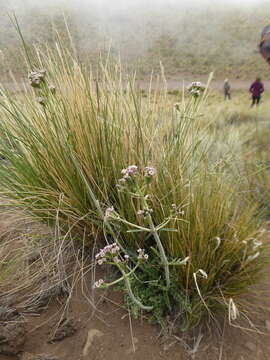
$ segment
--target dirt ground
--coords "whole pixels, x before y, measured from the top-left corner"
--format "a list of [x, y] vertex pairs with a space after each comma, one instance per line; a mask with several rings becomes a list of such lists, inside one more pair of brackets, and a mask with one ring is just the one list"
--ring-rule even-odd
[[[77, 288], [66, 312], [66, 318], [61, 323], [55, 334], [55, 330], [63, 315], [63, 306], [67, 303], [56, 300], [48, 306], [47, 310], [36, 316], [25, 315], [27, 332], [27, 339], [21, 353], [16, 357], [0, 356], [1, 360], [21, 359], [26, 360], [118, 360], [126, 359], [135, 360], [186, 360], [190, 359], [199, 360], [268, 360], [270, 356], [270, 341], [267, 327], [270, 323], [259, 320], [262, 330], [265, 325], [265, 335], [260, 335], [253, 332], [245, 331], [227, 325], [219, 330], [201, 330], [202, 340], [199, 341], [200, 336], [198, 332], [189, 338], [180, 333], [163, 335], [158, 326], [150, 324], [142, 320], [135, 320], [130, 317], [128, 311], [123, 306], [121, 295], [115, 292], [111, 292], [107, 294], [100, 292], [95, 295], [96, 310], [89, 302], [89, 298], [81, 293], [81, 289]], [[33, 357], [33, 354], [47, 354], [39, 358]]]

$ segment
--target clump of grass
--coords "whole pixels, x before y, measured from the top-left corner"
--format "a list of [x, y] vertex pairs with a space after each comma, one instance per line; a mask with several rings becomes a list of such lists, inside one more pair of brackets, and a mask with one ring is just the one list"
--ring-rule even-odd
[[73, 244], [68, 234], [61, 234], [58, 225], [53, 229], [37, 221], [20, 208], [15, 209], [14, 204], [7, 199], [1, 198], [0, 226], [0, 297], [1, 303], [14, 304], [22, 311], [29, 312], [38, 312], [44, 309], [52, 298], [60, 297], [71, 293], [71, 280], [75, 271], [78, 271], [75, 259], [76, 255], [73, 249]]
[[[190, 95], [174, 108], [167, 98], [166, 88], [162, 91], [148, 92], [147, 98], [136, 88], [134, 77], [124, 75], [119, 64], [101, 61], [97, 78], [89, 68], [82, 67], [74, 57], [62, 48], [60, 44], [55, 48], [37, 49], [29, 70], [39, 74], [41, 68], [46, 70], [46, 75], [35, 88], [27, 91], [16, 98], [3, 89], [3, 97], [1, 101], [0, 152], [8, 161], [0, 163], [1, 185], [4, 192], [44, 221], [54, 222], [56, 217], [61, 226], [80, 234], [88, 234], [85, 245], [92, 246], [94, 235], [101, 242], [114, 240], [122, 253], [132, 256], [138, 247], [143, 247], [149, 255], [149, 262], [142, 263], [134, 272], [135, 262], [130, 263], [130, 271], [122, 274], [130, 295], [138, 300], [134, 307], [145, 302], [153, 311], [154, 316], [159, 322], [169, 314], [177, 316], [181, 329], [186, 330], [200, 323], [207, 314], [210, 320], [222, 309], [234, 314], [231, 319], [236, 319], [237, 296], [247, 291], [261, 276], [267, 262], [266, 246], [261, 242], [260, 225], [256, 204], [252, 204], [242, 193], [244, 180], [242, 175], [235, 178], [236, 159], [229, 151], [223, 156], [213, 156], [222, 141], [217, 144], [206, 118], [201, 124], [201, 111], [206, 95], [205, 91]], [[150, 183], [142, 174], [119, 183], [121, 173], [129, 167], [134, 165], [137, 169], [156, 168], [156, 173]], [[106, 218], [106, 209], [113, 208], [117, 217]], [[178, 261], [186, 258], [190, 260], [183, 266], [179, 266]]]

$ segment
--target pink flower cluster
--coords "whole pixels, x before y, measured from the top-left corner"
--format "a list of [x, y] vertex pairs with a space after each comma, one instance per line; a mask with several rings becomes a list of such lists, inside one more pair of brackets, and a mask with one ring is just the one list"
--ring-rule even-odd
[[156, 169], [153, 167], [145, 167], [144, 170], [144, 176], [147, 177], [152, 177], [156, 175]]
[[[121, 171], [121, 174], [124, 176], [118, 181], [121, 183], [125, 183], [125, 182], [138, 174], [138, 167], [135, 165], [131, 165]], [[143, 169], [143, 175], [148, 178], [150, 178], [156, 175], [157, 170], [153, 167], [148, 166]]]
[[148, 260], [149, 257], [148, 254], [145, 254], [145, 250], [140, 248], [137, 250], [138, 254], [138, 260]]
[[106, 262], [106, 259], [108, 256], [113, 257], [113, 261], [117, 262], [121, 262], [120, 261], [116, 255], [117, 255], [120, 250], [120, 247], [115, 243], [111, 244], [106, 246], [102, 249], [100, 251], [95, 257], [98, 264], [101, 265], [105, 262]]
[[129, 179], [133, 176], [137, 174], [138, 170], [138, 167], [135, 165], [129, 165], [131, 166], [126, 167], [128, 168], [122, 169], [121, 174], [123, 175], [123, 179]]

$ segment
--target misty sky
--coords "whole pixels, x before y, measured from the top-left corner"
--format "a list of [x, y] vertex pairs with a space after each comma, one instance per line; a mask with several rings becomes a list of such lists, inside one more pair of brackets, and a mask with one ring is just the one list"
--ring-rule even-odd
[[95, 6], [107, 8], [125, 8], [135, 6], [146, 6], [148, 7], [150, 3], [152, 7], [153, 6], [157, 6], [164, 5], [181, 7], [181, 6], [192, 5], [197, 5], [201, 7], [206, 4], [211, 4], [215, 6], [224, 5], [228, 4], [233, 5], [241, 4], [242, 6], [246, 6], [250, 4], [258, 4], [267, 0], [188, 0], [190, 1], [182, 0], [148, 0], [147, 2], [144, 0], [48, 0], [44, 1], [30, 0], [9, 0], [8, 2], [5, 0], [0, 0], [0, 5], [4, 7], [13, 8], [25, 8], [28, 6], [42, 7], [47, 6], [66, 6], [79, 7], [82, 5]]
[[55, 43], [56, 30], [61, 32], [64, 39], [66, 34], [65, 19], [82, 57], [90, 55], [95, 59], [97, 54], [105, 52], [110, 48], [112, 53], [117, 57], [119, 53], [124, 62], [131, 63], [144, 69], [153, 68], [161, 59], [169, 69], [183, 69], [200, 66], [203, 70], [207, 72], [217, 68], [225, 68], [230, 69], [234, 66], [240, 69], [247, 61], [254, 67], [258, 62], [258, 43], [262, 28], [270, 22], [270, 0], [0, 0], [0, 50], [13, 52], [19, 45], [19, 40], [8, 15], [15, 12], [25, 39], [30, 43], [36, 44]]

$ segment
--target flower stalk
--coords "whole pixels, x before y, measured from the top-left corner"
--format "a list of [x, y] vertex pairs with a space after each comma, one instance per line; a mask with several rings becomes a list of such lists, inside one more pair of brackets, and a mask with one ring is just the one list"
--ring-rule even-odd
[[165, 276], [166, 282], [166, 286], [168, 290], [170, 287], [170, 278], [169, 263], [163, 246], [161, 241], [157, 230], [155, 227], [151, 216], [149, 212], [147, 215], [147, 220], [149, 224], [151, 232], [154, 238], [160, 253], [161, 260], [164, 267]]

